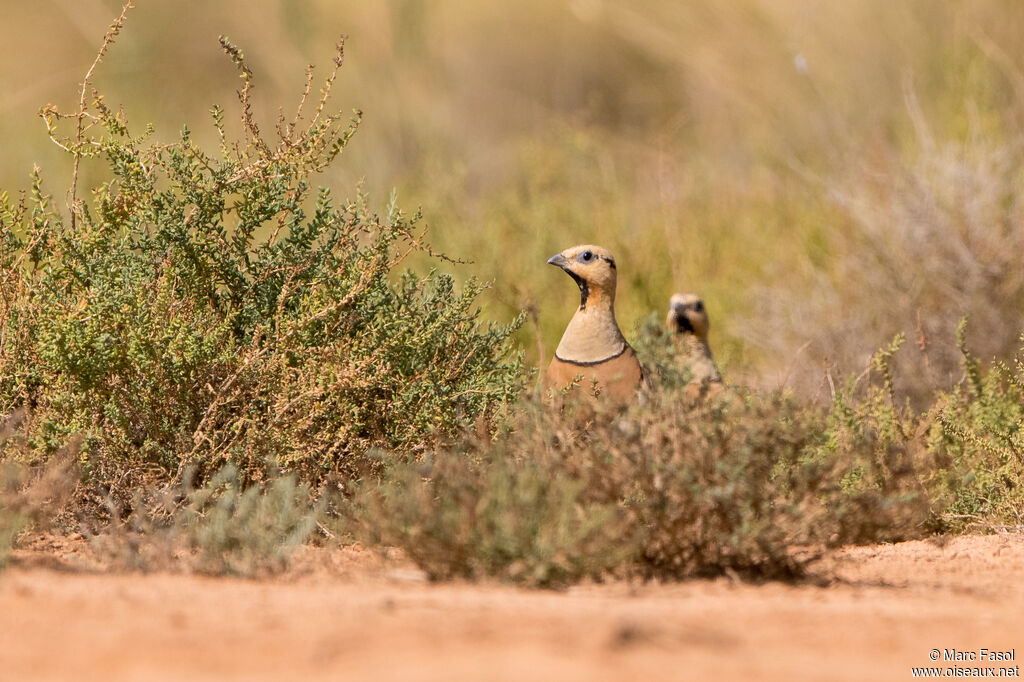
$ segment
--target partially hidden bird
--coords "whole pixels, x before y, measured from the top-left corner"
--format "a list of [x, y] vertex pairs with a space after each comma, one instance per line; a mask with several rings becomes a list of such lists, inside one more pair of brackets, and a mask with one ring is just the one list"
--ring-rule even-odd
[[616, 263], [611, 253], [602, 247], [591, 245], [578, 245], [553, 256], [546, 263], [562, 268], [580, 288], [580, 304], [565, 330], [547, 370], [547, 384], [559, 390], [580, 376], [582, 382], [595, 382], [600, 394], [616, 402], [630, 402], [638, 399], [646, 382], [645, 373], [634, 350], [625, 339], [616, 321], [614, 309], [617, 274]]
[[722, 384], [722, 378], [714, 359], [708, 341], [710, 322], [705, 305], [699, 296], [691, 293], [675, 293], [670, 299], [666, 324], [675, 341], [681, 348], [681, 356], [691, 374], [690, 385], [706, 386]]

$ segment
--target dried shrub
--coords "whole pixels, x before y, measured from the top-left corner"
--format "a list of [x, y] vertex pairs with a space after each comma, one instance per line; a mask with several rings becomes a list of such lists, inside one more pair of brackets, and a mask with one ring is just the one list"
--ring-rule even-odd
[[[72, 500], [77, 488], [79, 473], [75, 461], [76, 443], [61, 448], [45, 465], [31, 466], [12, 458], [6, 461], [0, 461], [0, 569], [6, 565], [11, 551], [20, 535], [27, 529], [47, 530], [56, 523], [61, 512]], [[0, 421], [0, 446], [12, 449], [24, 448], [22, 434], [24, 411], [15, 413]]]
[[385, 469], [382, 479], [365, 481], [347, 508], [348, 526], [355, 537], [372, 544], [399, 547], [433, 579], [473, 579], [494, 578], [532, 586], [555, 587], [599, 577], [618, 568], [634, 547], [622, 510], [613, 503], [591, 499], [582, 480], [504, 445], [482, 445], [477, 453], [446, 450], [437, 453], [428, 464], [395, 463]]
[[[795, 348], [810, 344], [792, 379], [804, 391], [823, 386], [822, 362], [840, 376], [864, 366], [872, 348], [898, 332], [913, 340], [921, 357], [905, 354], [895, 359], [899, 389], [920, 409], [931, 403], [935, 390], [946, 390], [962, 377], [960, 357], [954, 344], [957, 320], [968, 315], [976, 328], [985, 331], [972, 341], [979, 356], [1007, 359], [1015, 353], [1019, 332], [1019, 313], [1024, 303], [1024, 274], [1018, 260], [1024, 246], [1021, 188], [1021, 140], [993, 140], [975, 134], [960, 142], [936, 142], [922, 121], [917, 120], [916, 154], [884, 155], [857, 162], [845, 176], [829, 180], [828, 190], [835, 209], [822, 252], [807, 263], [806, 278], [789, 286], [761, 290], [756, 296], [757, 308], [743, 332], [750, 341], [787, 360]], [[918, 105], [910, 98], [912, 113]]]
[[293, 476], [278, 477], [260, 486], [244, 488], [238, 470], [229, 466], [219, 472], [202, 488], [190, 491], [186, 496], [187, 504], [178, 514], [177, 523], [185, 529], [186, 545], [197, 551], [198, 570], [205, 572], [242, 574], [284, 570], [292, 553], [308, 539], [315, 528], [323, 506], [312, 503], [309, 487], [297, 482]]
[[[556, 412], [529, 404], [508, 432], [493, 442], [469, 442], [461, 448], [440, 451], [423, 464], [386, 468], [382, 482], [365, 482], [349, 511], [361, 539], [399, 546], [434, 578], [491, 576], [529, 584], [554, 584], [609, 575], [637, 575], [649, 578], [677, 579], [728, 574], [753, 579], [799, 579], [826, 544], [912, 537], [921, 533], [926, 514], [915, 469], [895, 454], [888, 459], [874, 456], [888, 447], [879, 425], [861, 425], [858, 440], [843, 441], [840, 431], [855, 427], [856, 414], [838, 417], [779, 393], [725, 391], [711, 397], [664, 385], [643, 406], [621, 413], [600, 404], [585, 403]], [[850, 457], [864, 447], [867, 456]]]
[[93, 544], [114, 567], [136, 570], [169, 570], [249, 577], [262, 577], [287, 570], [294, 551], [309, 539], [323, 513], [327, 498], [314, 499], [308, 486], [297, 481], [294, 476], [275, 476], [259, 483], [246, 485], [239, 470], [231, 464], [216, 472], [203, 486], [194, 487], [190, 471], [182, 483], [155, 490], [140, 491], [134, 499], [130, 515], [122, 522], [119, 513], [113, 513], [114, 523], [102, 526], [93, 538]]

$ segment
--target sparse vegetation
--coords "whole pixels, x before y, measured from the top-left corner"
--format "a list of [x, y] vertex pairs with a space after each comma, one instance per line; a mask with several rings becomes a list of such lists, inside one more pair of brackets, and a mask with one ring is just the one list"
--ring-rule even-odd
[[542, 406], [521, 405], [523, 415], [497, 442], [469, 442], [461, 449], [440, 451], [427, 463], [386, 468], [383, 483], [366, 482], [355, 499], [356, 535], [370, 541], [397, 545], [434, 577], [486, 575], [529, 584], [558, 584], [590, 576], [625, 575], [675, 579], [731, 574], [753, 579], [800, 578], [825, 545], [918, 537], [928, 518], [927, 502], [909, 451], [894, 444], [888, 421], [897, 417], [890, 407], [879, 410], [874, 392], [859, 401], [839, 399], [830, 412], [779, 393], [733, 390], [712, 397], [684, 391], [688, 373], [674, 369], [674, 345], [650, 326], [639, 350], [650, 366], [666, 368], [649, 403], [622, 413], [599, 404], [582, 404], [559, 415]]
[[931, 482], [934, 496], [939, 503], [941, 529], [955, 531], [970, 529], [993, 530], [1024, 530], [1024, 375], [1024, 347], [1010, 363], [996, 362], [985, 370], [964, 343], [966, 323], [962, 322], [958, 334], [965, 376], [950, 392], [939, 396], [931, 412], [933, 419], [929, 433], [929, 444], [936, 457]]
[[286, 569], [295, 550], [309, 539], [323, 513], [327, 497], [313, 503], [309, 488], [291, 476], [274, 476], [269, 480], [246, 486], [238, 469], [230, 464], [214, 474], [202, 487], [194, 487], [190, 471], [183, 482], [155, 490], [138, 491], [127, 519], [99, 528], [92, 540], [103, 556], [108, 557], [115, 567], [142, 570], [171, 570], [256, 577], [277, 573]]
[[[1020, 331], [1020, 311], [1024, 305], [1024, 278], [1016, 256], [1024, 247], [1024, 221], [1020, 221], [1020, 143], [996, 143], [977, 134], [962, 142], [937, 143], [922, 120], [908, 158], [871, 159], [825, 189], [840, 213], [833, 240], [834, 259], [818, 261], [810, 267], [814, 296], [804, 290], [762, 291], [758, 300], [782, 322], [761, 327], [758, 341], [780, 354], [804, 340], [812, 341], [811, 356], [827, 356], [830, 365], [849, 371], [863, 364], [871, 347], [863, 343], [885, 330], [911, 338], [917, 351], [896, 357], [896, 385], [918, 408], [928, 404], [937, 390], [947, 390], [962, 374], [962, 359], [955, 342], [958, 319], [969, 316], [973, 330], [986, 330], [972, 338], [972, 347], [983, 357], [1008, 357], [1015, 351]], [[792, 379], [804, 392], [821, 383], [820, 368], [803, 362]]]
[[398, 546], [433, 579], [467, 578], [472, 579], [494, 578], [534, 586], [560, 586], [622, 570], [636, 552], [635, 530], [615, 498], [593, 496], [587, 489], [587, 481], [569, 469], [509, 438], [504, 443], [439, 452], [427, 464], [396, 462], [386, 469], [381, 480], [364, 480], [352, 502], [344, 508], [352, 534], [374, 546]]
[[[36, 530], [47, 530], [56, 524], [58, 515], [72, 501], [78, 480], [75, 456], [76, 445], [72, 443], [57, 452], [45, 465], [32, 468], [10, 458], [0, 458], [0, 570], [6, 565], [12, 548], [20, 534], [30, 527]], [[17, 411], [0, 420], [0, 444], [8, 451], [24, 447], [22, 427], [24, 411]]]
[[[1009, 62], [979, 25], [995, 25], [980, 9], [965, 25], [971, 63], [956, 92], [979, 91], [991, 115], [961, 130], [948, 102], [924, 112], [918, 100], [944, 88], [907, 81], [882, 116], [888, 144], [869, 133], [877, 122], [862, 111], [843, 127], [828, 112], [813, 120], [822, 84], [850, 73], [822, 57], [823, 80], [798, 68], [766, 91], [758, 79], [709, 87], [702, 72], [711, 62], [655, 39], [695, 10], [664, 8], [664, 23], [598, 3], [596, 16], [573, 5], [626, 55], [616, 68], [642, 68], [670, 102], [666, 110], [639, 98], [621, 112], [604, 100], [583, 104], [570, 95], [551, 106], [553, 119], [510, 147], [518, 170], [480, 174], [470, 201], [461, 174], [429, 172], [455, 152], [429, 147], [403, 178], [442, 225], [436, 242], [458, 256], [478, 257], [498, 286], [488, 289], [472, 276], [472, 266], [428, 247], [421, 216], [400, 211], [396, 194], [378, 211], [360, 183], [346, 201], [326, 187], [362, 118], [332, 113], [330, 98], [344, 57], [344, 42], [319, 89], [311, 67], [295, 113], [264, 133], [250, 63], [227, 38], [220, 42], [241, 77], [237, 118], [214, 106], [208, 139], [187, 127], [169, 142], [149, 126], [141, 134], [93, 88], [94, 71], [121, 30], [125, 14], [113, 25], [70, 113], [48, 105], [41, 113], [50, 137], [67, 156], [70, 185], [55, 192], [37, 168], [28, 192], [0, 194], [0, 415], [18, 414], [17, 435], [0, 436], [0, 565], [24, 528], [43, 528], [71, 496], [100, 522], [96, 544], [120, 565], [258, 576], [282, 570], [321, 520], [375, 546], [398, 546], [434, 579], [489, 578], [544, 587], [624, 575], [671, 579], [728, 574], [754, 579], [800, 578], [825, 547], [970, 530], [1019, 530], [1024, 524], [1024, 351], [1011, 358], [1020, 334], [1019, 101], [998, 98]], [[555, 413], [524, 392], [531, 379], [523, 356], [539, 361], [570, 287], [553, 290], [540, 307], [543, 257], [574, 238], [612, 245], [622, 264], [620, 308], [627, 323], [665, 305], [674, 289], [704, 286], [726, 375], [750, 377], [747, 387], [699, 397], [683, 389], [689, 377], [654, 314], [639, 323], [634, 345], [658, 379], [648, 402], [623, 413], [587, 402]], [[703, 49], [739, 43], [787, 13], [759, 6], [749, 15], [709, 7], [696, 24], [718, 26]], [[595, 62], [575, 63], [600, 92], [606, 62], [588, 49]], [[665, 111], [685, 106], [692, 123], [667, 123]], [[741, 58], [716, 66], [735, 77], [751, 63]], [[532, 310], [537, 329], [522, 331], [522, 306]], [[870, 138], [883, 150], [862, 159], [860, 144]], [[786, 364], [784, 388], [765, 378]], [[760, 46], [789, 65], [785, 48]], [[531, 331], [538, 350], [517, 349]], [[755, 59], [762, 76], [778, 67]], [[635, 119], [648, 128], [620, 134]]]

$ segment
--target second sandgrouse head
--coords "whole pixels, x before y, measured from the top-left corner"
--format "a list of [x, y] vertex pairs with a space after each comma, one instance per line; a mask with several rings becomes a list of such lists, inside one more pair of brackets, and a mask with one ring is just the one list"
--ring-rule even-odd
[[670, 299], [666, 324], [682, 352], [681, 358], [691, 374], [691, 382], [698, 385], [721, 384], [722, 378], [712, 355], [708, 341], [708, 335], [710, 324], [706, 308], [702, 300], [696, 294], [676, 293]]
[[691, 334], [706, 342], [710, 325], [709, 319], [704, 303], [697, 295], [689, 293], [675, 293], [670, 300], [666, 324], [670, 331], [679, 334]]

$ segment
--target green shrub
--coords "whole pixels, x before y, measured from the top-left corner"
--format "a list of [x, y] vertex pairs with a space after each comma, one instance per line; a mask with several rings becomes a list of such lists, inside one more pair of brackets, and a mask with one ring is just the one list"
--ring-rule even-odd
[[906, 524], [887, 521], [879, 525], [876, 518], [860, 509], [861, 504], [877, 505], [873, 498], [910, 501], [915, 496], [930, 509], [922, 530], [943, 532], [973, 529], [988, 530], [1024, 527], [1024, 474], [1021, 433], [1024, 429], [1024, 355], [1019, 355], [1012, 366], [998, 360], [984, 368], [967, 347], [965, 319], [958, 326], [957, 343], [962, 359], [963, 376], [950, 391], [933, 393], [923, 411], [912, 409], [910, 399], [899, 399], [893, 360], [903, 342], [902, 335], [874, 356], [870, 370], [839, 390], [832, 403], [823, 447], [816, 456], [838, 457], [852, 466], [843, 485], [848, 494], [842, 501], [851, 511], [846, 515], [845, 538], [861, 541], [898, 539], [892, 532]]
[[831, 502], [829, 513], [837, 527], [834, 541], [859, 543], [895, 541], [922, 534], [928, 525], [930, 501], [920, 479], [929, 468], [926, 448], [919, 438], [927, 419], [916, 413], [907, 402], [898, 399], [894, 384], [891, 362], [905, 340], [900, 334], [885, 348], [875, 353], [867, 370], [838, 389], [833, 397], [824, 426], [821, 445], [803, 455], [808, 461], [842, 463], [842, 475], [838, 478], [839, 489]]
[[229, 465], [216, 474], [205, 487], [190, 491], [186, 498], [188, 503], [179, 513], [179, 523], [184, 529], [187, 546], [198, 551], [198, 567], [202, 572], [248, 574], [260, 571], [277, 571], [286, 568], [291, 554], [309, 538], [321, 513], [323, 504], [311, 505], [309, 488], [289, 476], [277, 477], [264, 485], [244, 488], [239, 472]]
[[671, 334], [665, 326], [663, 316], [656, 312], [652, 312], [637, 323], [635, 338], [633, 345], [643, 366], [647, 369], [651, 380], [659, 390], [673, 390], [685, 387], [693, 378], [693, 372], [688, 363], [688, 352], [684, 345], [672, 342]]
[[958, 343], [962, 356], [964, 378], [948, 393], [939, 395], [932, 410], [935, 422], [929, 433], [929, 445], [936, 457], [936, 467], [930, 481], [935, 498], [944, 502], [939, 516], [944, 530], [1024, 528], [1024, 349], [1019, 352], [1012, 365], [996, 361], [985, 371], [965, 345], [966, 323], [962, 321], [958, 331]]
[[[51, 106], [42, 111], [52, 138], [75, 158], [69, 211], [47, 194], [37, 171], [30, 195], [0, 203], [0, 411], [29, 405], [28, 459], [45, 459], [73, 434], [82, 434], [81, 464], [87, 481], [115, 491], [124, 503], [128, 490], [146, 480], [175, 478], [192, 466], [202, 478], [231, 461], [248, 481], [261, 477], [268, 463], [299, 472], [312, 483], [330, 471], [352, 477], [371, 464], [364, 454], [374, 446], [413, 452], [454, 435], [462, 425], [486, 418], [521, 389], [520, 359], [507, 342], [517, 325], [484, 325], [474, 302], [482, 286], [471, 279], [459, 293], [448, 275], [400, 273], [401, 263], [412, 252], [435, 256], [424, 243], [418, 216], [406, 216], [392, 202], [385, 216], [373, 215], [361, 190], [355, 200], [338, 201], [328, 188], [314, 189], [313, 178], [341, 153], [358, 125], [359, 113], [349, 122], [325, 109], [342, 56], [342, 45], [317, 101], [307, 101], [313, 72], [293, 120], [277, 122], [275, 140], [264, 136], [251, 113], [252, 74], [240, 51], [222, 38], [224, 48], [241, 72], [241, 139], [231, 141], [221, 108], [211, 110], [222, 144], [215, 154], [199, 148], [186, 127], [176, 141], [162, 144], [130, 133], [126, 120], [94, 93], [77, 113], [61, 114]], [[79, 161], [98, 161], [110, 177], [85, 200], [77, 195]], [[65, 117], [77, 126], [70, 136], [59, 135]], [[99, 56], [121, 27], [116, 23]]]

